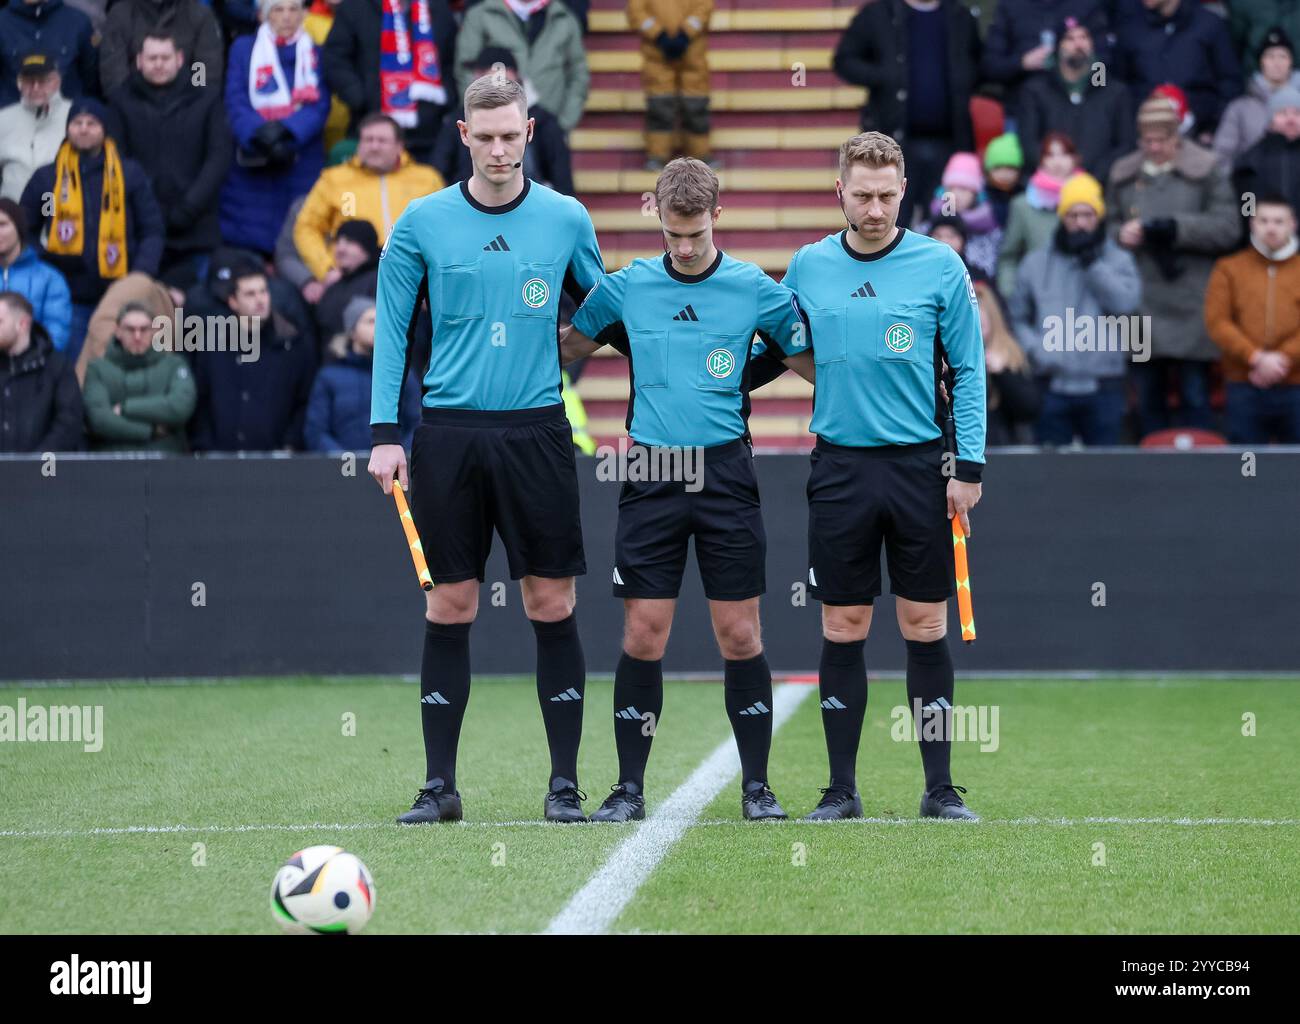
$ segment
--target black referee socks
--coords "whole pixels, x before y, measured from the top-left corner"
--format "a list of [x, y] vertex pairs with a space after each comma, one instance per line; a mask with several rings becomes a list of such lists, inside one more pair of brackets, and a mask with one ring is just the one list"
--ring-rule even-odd
[[551, 781], [561, 777], [576, 783], [578, 750], [581, 738], [585, 684], [585, 659], [576, 623], [576, 613], [571, 613], [566, 619], [552, 622], [531, 620], [537, 643], [537, 689], [551, 757]]
[[614, 728], [619, 767], [619, 783], [631, 782], [644, 792], [644, 774], [654, 735], [662, 712], [663, 696], [662, 660], [640, 660], [623, 652], [617, 666], [614, 685]]
[[455, 776], [458, 742], [470, 688], [469, 637], [471, 623], [443, 624], [426, 620], [426, 631], [421, 670], [421, 711], [426, 760], [426, 780], [443, 779], [445, 793], [455, 792]]
[[726, 710], [734, 732], [742, 768], [742, 786], [751, 781], [767, 782], [768, 759], [772, 736], [772, 686], [770, 669], [764, 653], [748, 659], [725, 661], [724, 685]]
[[935, 641], [907, 640], [907, 662], [906, 679], [908, 700], [918, 738], [927, 792], [939, 784], [951, 784], [950, 770], [952, 703], [954, 692], [954, 672], [947, 636]]
[[823, 722], [828, 753], [831, 784], [856, 789], [856, 760], [867, 702], [868, 692], [864, 653], [865, 640], [842, 643], [824, 639], [820, 663], [820, 692]]

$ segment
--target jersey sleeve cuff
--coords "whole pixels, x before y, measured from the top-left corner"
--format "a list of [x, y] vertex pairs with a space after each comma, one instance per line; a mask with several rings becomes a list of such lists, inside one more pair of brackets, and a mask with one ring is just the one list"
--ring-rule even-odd
[[981, 483], [982, 473], [985, 464], [968, 460], [956, 459], [955, 479], [965, 483]]
[[398, 423], [375, 423], [371, 425], [372, 447], [387, 444], [401, 444], [401, 437]]

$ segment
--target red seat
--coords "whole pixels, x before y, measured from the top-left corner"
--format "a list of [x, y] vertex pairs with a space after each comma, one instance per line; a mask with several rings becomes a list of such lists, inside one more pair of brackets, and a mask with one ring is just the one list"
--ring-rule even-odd
[[973, 131], [976, 151], [982, 159], [984, 151], [990, 141], [1005, 132], [1004, 110], [1001, 103], [990, 98], [976, 95], [970, 99], [969, 108]]
[[1228, 444], [1227, 439], [1217, 432], [1195, 428], [1169, 428], [1153, 432], [1142, 439], [1139, 445], [1144, 448], [1183, 450], [1190, 450], [1195, 448], [1220, 447]]

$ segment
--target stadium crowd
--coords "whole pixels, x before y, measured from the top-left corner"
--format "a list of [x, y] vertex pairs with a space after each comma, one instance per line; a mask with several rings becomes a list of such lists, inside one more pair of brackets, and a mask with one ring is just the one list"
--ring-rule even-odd
[[[569, 136], [586, 107], [590, 78], [584, 44], [589, 4], [576, 0], [293, 0], [9, 0], [0, 10], [0, 450], [342, 450], [368, 447], [370, 357], [379, 251], [392, 225], [410, 201], [471, 174], [457, 126], [459, 97], [473, 79], [494, 69], [522, 81], [537, 125], [524, 174], [574, 195]], [[870, 0], [858, 10], [833, 51], [835, 74], [869, 90], [861, 127], [893, 135], [905, 150], [909, 185], [899, 221], [950, 243], [969, 265], [980, 302], [989, 384], [989, 444], [1115, 444], [1183, 426], [1240, 443], [1300, 443], [1300, 260], [1295, 227], [1300, 191], [1300, 74], [1294, 67], [1300, 4], [1275, 0], [998, 0], [987, 30], [962, 0]], [[642, 38], [646, 168], [656, 170], [678, 149], [716, 164], [709, 140], [708, 0], [629, 0], [628, 23]], [[412, 373], [403, 404], [407, 432], [418, 419], [419, 381]], [[175, 325], [170, 346], [157, 343], [159, 317]]]

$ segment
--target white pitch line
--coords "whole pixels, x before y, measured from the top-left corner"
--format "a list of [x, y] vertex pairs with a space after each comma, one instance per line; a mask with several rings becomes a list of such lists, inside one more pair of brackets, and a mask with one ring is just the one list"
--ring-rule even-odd
[[[695, 770], [637, 829], [615, 848], [606, 861], [547, 926], [545, 934], [598, 934], [609, 928], [665, 855], [739, 770], [740, 765], [733, 738], [727, 737]], [[772, 728], [774, 734], [815, 688], [804, 684], [781, 684], [773, 689]]]

